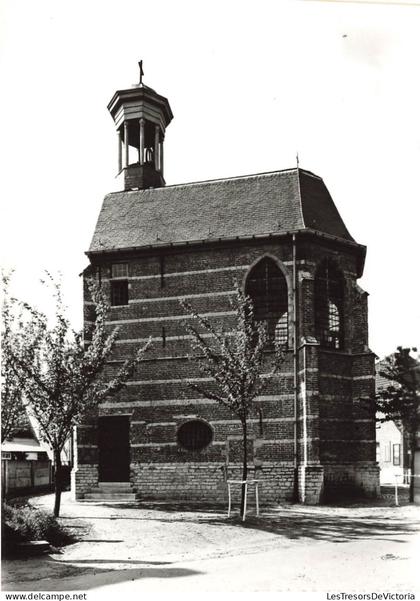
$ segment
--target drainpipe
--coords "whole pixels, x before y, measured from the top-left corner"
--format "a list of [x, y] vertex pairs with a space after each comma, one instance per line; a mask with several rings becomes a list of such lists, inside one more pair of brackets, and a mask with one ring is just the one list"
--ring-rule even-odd
[[298, 501], [298, 436], [297, 421], [298, 417], [297, 413], [298, 403], [298, 309], [297, 294], [298, 290], [297, 279], [296, 250], [296, 235], [292, 234], [292, 250], [293, 272], [293, 317], [294, 335], [293, 352], [294, 396], [294, 462], [295, 482], [294, 489], [295, 500]]
[[302, 349], [303, 351], [303, 381], [301, 386], [302, 406], [303, 412], [302, 419], [303, 441], [303, 467], [301, 479], [301, 494], [302, 502], [305, 503], [306, 497], [306, 470], [308, 458], [307, 449], [307, 409], [306, 386], [306, 344], [304, 344]]

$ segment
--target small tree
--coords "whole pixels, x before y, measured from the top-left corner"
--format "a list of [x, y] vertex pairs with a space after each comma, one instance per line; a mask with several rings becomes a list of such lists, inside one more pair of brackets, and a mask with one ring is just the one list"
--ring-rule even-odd
[[2, 272], [2, 314], [1, 337], [1, 443], [12, 436], [25, 412], [22, 393], [25, 377], [21, 370], [16, 369], [16, 363], [13, 359], [13, 355], [24, 355], [29, 353], [31, 345], [37, 344], [26, 333], [27, 328], [23, 318], [22, 311], [17, 302], [9, 293], [10, 275]]
[[117, 328], [109, 333], [106, 328], [106, 319], [108, 308], [100, 289], [92, 282], [90, 288], [96, 311], [96, 317], [89, 341], [85, 345], [82, 332], [75, 332], [66, 317], [59, 285], [53, 282], [56, 307], [54, 324], [50, 326], [45, 315], [28, 305], [24, 305], [30, 316], [26, 329], [26, 334], [33, 343], [22, 352], [16, 353], [12, 351], [12, 361], [14, 365], [14, 372], [24, 374], [25, 378], [23, 390], [30, 411], [38, 423], [40, 438], [53, 449], [55, 468], [55, 494], [54, 515], [58, 517], [60, 509], [62, 484], [61, 453], [66, 442], [72, 434], [73, 427], [87, 414], [96, 408], [101, 401], [119, 391], [142, 359], [150, 341], [136, 352], [130, 359], [126, 360], [113, 379], [106, 381], [103, 377], [103, 369], [113, 349], [117, 336]]
[[374, 409], [381, 414], [376, 420], [382, 422], [393, 421], [402, 426], [404, 436], [407, 441], [410, 452], [410, 489], [409, 496], [410, 502], [414, 502], [415, 454], [417, 443], [417, 437], [420, 430], [420, 364], [419, 357], [412, 357], [411, 352], [417, 352], [416, 348], [408, 348], [398, 347], [395, 353], [385, 358], [379, 372], [390, 384], [378, 390], [374, 400]]
[[[198, 326], [186, 320], [185, 327], [193, 338], [193, 347], [197, 353], [189, 358], [198, 362], [200, 373], [211, 378], [211, 385], [207, 386], [191, 382], [191, 387], [205, 397], [216, 401], [231, 412], [231, 414], [240, 420], [242, 428], [242, 445], [243, 457], [242, 480], [247, 480], [248, 464], [248, 420], [253, 410], [256, 397], [261, 394], [267, 383], [274, 375], [279, 368], [284, 358], [284, 354], [280, 346], [270, 340], [264, 323], [255, 320], [252, 302], [237, 285], [233, 307], [235, 311], [236, 323], [232, 330], [216, 329], [210, 321], [198, 313], [186, 302], [182, 303], [184, 310], [191, 315]], [[268, 342], [274, 343], [274, 356], [268, 366], [268, 372], [262, 373], [267, 367], [265, 358]], [[243, 517], [245, 502], [245, 485], [242, 486], [240, 513]], [[203, 333], [211, 335], [204, 338]]]

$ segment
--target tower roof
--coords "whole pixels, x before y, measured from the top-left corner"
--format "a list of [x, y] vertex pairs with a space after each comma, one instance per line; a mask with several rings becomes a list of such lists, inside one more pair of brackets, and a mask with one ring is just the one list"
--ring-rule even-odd
[[[161, 187], [165, 185], [163, 173], [163, 143], [166, 129], [173, 117], [168, 100], [153, 89], [143, 83], [143, 61], [139, 61], [140, 78], [139, 83], [125, 89], [116, 91], [108, 105], [108, 109], [115, 123], [118, 138], [118, 174], [122, 174], [124, 190], [131, 190], [146, 189], [152, 187]], [[132, 156], [135, 149], [136, 157]]]
[[162, 129], [165, 129], [172, 119], [173, 115], [168, 99], [142, 83], [140, 83], [126, 89], [116, 91], [108, 104], [108, 108], [118, 128], [125, 119], [132, 119], [147, 116], [161, 125]]
[[184, 184], [144, 190], [111, 193], [105, 197], [88, 254], [188, 243], [257, 236], [279, 235], [304, 230], [325, 235], [358, 246], [348, 231], [322, 179], [310, 172], [297, 168], [289, 170], [232, 178]]

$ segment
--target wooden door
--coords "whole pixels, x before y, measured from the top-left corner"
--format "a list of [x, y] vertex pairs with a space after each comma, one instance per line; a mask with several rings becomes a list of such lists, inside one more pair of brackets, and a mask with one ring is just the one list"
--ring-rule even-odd
[[130, 456], [129, 433], [129, 420], [128, 416], [108, 416], [99, 418], [99, 477], [99, 481], [106, 482], [128, 482], [130, 475]]

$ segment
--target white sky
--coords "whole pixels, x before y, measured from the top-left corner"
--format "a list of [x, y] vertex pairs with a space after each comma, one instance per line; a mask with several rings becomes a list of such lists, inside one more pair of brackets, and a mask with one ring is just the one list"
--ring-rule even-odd
[[33, 303], [41, 302], [37, 281], [45, 268], [63, 273], [66, 297], [75, 326], [81, 325], [80, 271], [88, 264], [83, 252], [88, 248], [104, 194], [114, 189], [117, 159], [114, 127], [106, 106], [114, 91], [138, 82], [137, 60], [144, 59], [145, 83], [169, 98], [175, 116], [167, 131], [165, 146], [165, 176], [168, 184], [293, 168], [297, 149], [301, 166], [322, 176], [350, 232], [357, 241], [368, 246], [365, 274], [359, 283], [370, 293], [370, 344], [380, 357], [395, 350], [395, 346], [420, 344], [419, 224], [420, 106], [420, 3], [371, 3], [304, 0], [279, 1], [213, 0], [190, 1], [96, 0], [0, 0], [0, 60], [2, 133], [1, 137], [2, 265], [16, 268], [16, 287], [20, 296]]

